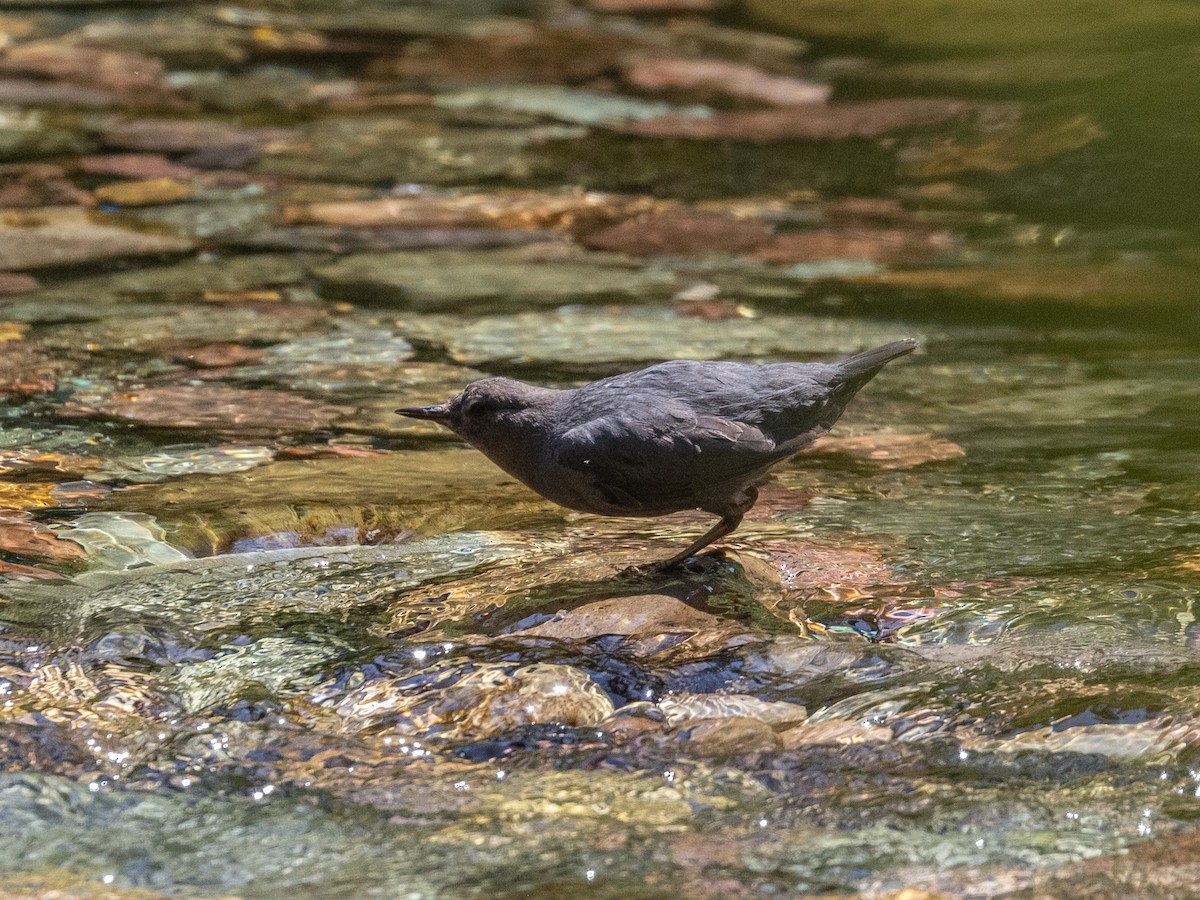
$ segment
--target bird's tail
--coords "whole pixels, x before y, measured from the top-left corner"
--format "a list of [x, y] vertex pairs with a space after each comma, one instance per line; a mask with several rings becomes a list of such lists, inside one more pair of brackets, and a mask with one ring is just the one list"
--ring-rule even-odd
[[838, 361], [836, 365], [846, 381], [860, 381], [864, 383], [872, 377], [887, 363], [916, 349], [918, 345], [916, 340], [907, 338], [850, 356]]

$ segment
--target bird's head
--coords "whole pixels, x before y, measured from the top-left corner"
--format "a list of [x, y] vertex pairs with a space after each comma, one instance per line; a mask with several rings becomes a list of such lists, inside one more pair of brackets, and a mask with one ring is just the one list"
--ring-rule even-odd
[[397, 409], [398, 414], [412, 418], [434, 421], [444, 425], [474, 444], [475, 439], [504, 428], [526, 412], [539, 406], [548, 392], [544, 389], [506, 378], [496, 377], [473, 382], [459, 394], [444, 404], [435, 406]]

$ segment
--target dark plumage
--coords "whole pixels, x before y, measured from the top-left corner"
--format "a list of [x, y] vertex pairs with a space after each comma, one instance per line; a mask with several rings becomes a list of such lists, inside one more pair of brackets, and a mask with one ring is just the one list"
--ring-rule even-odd
[[614, 516], [656, 516], [687, 509], [701, 509], [722, 517], [710, 531], [664, 565], [674, 566], [734, 530], [757, 499], [757, 487], [771, 469], [828, 432], [857, 392], [888, 362], [917, 348], [914, 340], [903, 340], [830, 363], [749, 364], [733, 362], [670, 361], [568, 390], [549, 389], [506, 378], [489, 378], [474, 382], [443, 406], [397, 409], [401, 415], [437, 421], [452, 429], [503, 469], [546, 498], [575, 510]]

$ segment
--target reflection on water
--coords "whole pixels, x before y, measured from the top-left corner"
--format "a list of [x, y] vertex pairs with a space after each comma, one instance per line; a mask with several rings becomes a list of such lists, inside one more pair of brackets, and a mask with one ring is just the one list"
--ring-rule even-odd
[[[1192, 192], [1195, 11], [1167, 0], [1092, 9], [1035, 3], [707, 2], [276, 3], [103, 5], [0, 1], [0, 826], [0, 875], [21, 896], [457, 897], [859, 895], [871, 897], [1096, 896], [1192, 896], [1200, 793], [1200, 586], [1195, 196]], [[670, 357], [817, 360], [909, 335], [922, 349], [874, 381], [829, 437], [779, 470], [723, 550], [668, 573], [645, 570], [710, 527], [707, 514], [627, 521], [576, 514], [540, 500], [444, 433], [392, 410], [444, 400], [483, 374], [507, 374], [561, 387]]]

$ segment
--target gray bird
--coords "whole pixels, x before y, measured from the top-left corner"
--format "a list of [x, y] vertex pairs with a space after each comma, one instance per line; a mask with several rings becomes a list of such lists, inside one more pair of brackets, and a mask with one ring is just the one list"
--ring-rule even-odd
[[569, 389], [550, 389], [499, 376], [475, 381], [444, 405], [396, 410], [403, 416], [440, 422], [485, 454], [495, 464], [547, 499], [575, 510], [610, 516], [659, 516], [687, 509], [700, 509], [721, 517], [718, 523], [691, 546], [662, 564], [672, 568], [734, 530], [757, 499], [757, 488], [771, 469], [828, 432], [857, 392], [889, 362], [916, 349], [916, 341], [907, 338], [830, 363], [751, 364], [734, 362], [670, 361]]

